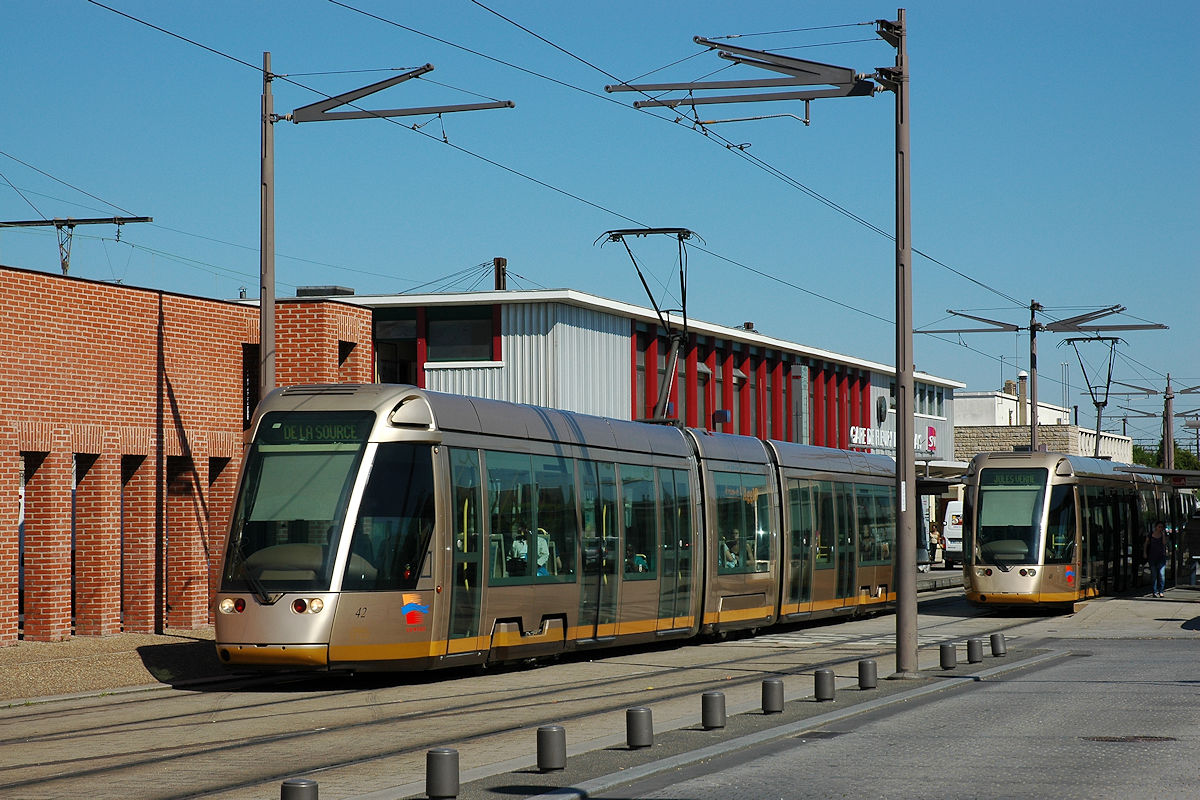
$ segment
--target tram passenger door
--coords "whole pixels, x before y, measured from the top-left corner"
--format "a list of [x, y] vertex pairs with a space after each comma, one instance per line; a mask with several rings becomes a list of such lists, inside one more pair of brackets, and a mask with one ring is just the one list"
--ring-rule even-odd
[[661, 631], [688, 628], [693, 625], [692, 596], [694, 537], [692, 522], [689, 477], [686, 471], [659, 468], [658, 476], [662, 502], [661, 511], [662, 517], [661, 580], [657, 629]]
[[853, 595], [854, 543], [852, 528], [852, 515], [848, 506], [852, 499], [849, 486], [829, 481], [813, 481], [812, 488], [815, 519], [813, 565], [813, 607], [815, 611], [841, 608], [846, 605], [846, 598]]
[[580, 597], [577, 638], [582, 639], [606, 638], [615, 636], [618, 592], [618, 571], [621, 561], [616, 494], [615, 465], [607, 463], [578, 461], [581, 492], [582, 526], [582, 539]]
[[792, 478], [787, 483], [786, 543], [781, 558], [784, 563], [784, 599], [781, 613], [785, 615], [810, 612], [811, 608], [812, 590], [812, 565], [813, 535], [815, 528], [811, 481]]
[[483, 598], [482, 579], [481, 520], [481, 488], [478, 451], [450, 448], [452, 523], [449, 533], [453, 555], [450, 588], [450, 605], [447, 636], [447, 655], [475, 652], [487, 648], [489, 644], [478, 637]]
[[855, 598], [856, 534], [853, 491], [851, 484], [834, 483], [835, 505], [838, 519], [837, 562], [837, 598]]

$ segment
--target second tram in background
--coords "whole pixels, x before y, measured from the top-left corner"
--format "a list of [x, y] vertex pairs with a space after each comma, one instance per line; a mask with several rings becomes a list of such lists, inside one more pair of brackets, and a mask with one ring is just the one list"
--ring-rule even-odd
[[1042, 452], [983, 453], [973, 458], [965, 479], [963, 533], [964, 583], [968, 600], [976, 604], [1069, 606], [1088, 597], [1131, 589], [1139, 578], [1144, 539], [1154, 521], [1166, 517], [1172, 495], [1159, 478], [1120, 470], [1123, 465], [1104, 460]]
[[240, 481], [217, 603], [216, 645], [228, 665], [325, 669], [421, 669], [540, 657], [568, 651], [765, 627], [779, 622], [881, 609], [894, 603], [895, 472], [888, 457], [603, 418], [398, 386], [331, 385], [274, 390], [260, 405]]

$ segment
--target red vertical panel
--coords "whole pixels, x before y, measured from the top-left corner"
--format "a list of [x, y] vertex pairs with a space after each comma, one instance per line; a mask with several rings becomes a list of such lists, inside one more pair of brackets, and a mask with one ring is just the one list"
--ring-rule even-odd
[[689, 344], [686, 351], [685, 374], [687, 406], [684, 424], [690, 427], [696, 427], [698, 423], [698, 392], [697, 347], [693, 344]]
[[812, 366], [810, 370], [813, 384], [813, 402], [811, 411], [812, 427], [812, 444], [820, 446], [825, 445], [825, 382], [824, 367]]
[[717, 409], [716, 387], [717, 383], [717, 351], [715, 346], [709, 345], [705, 358], [705, 363], [709, 370], [709, 378], [705, 386], [707, 418], [701, 421], [703, 427], [707, 430], [713, 430], [715, 426], [712, 421], [712, 415]]
[[861, 420], [862, 414], [860, 385], [862, 380], [861, 374], [856, 372], [850, 379], [849, 388], [849, 425], [852, 427], [861, 427]]
[[838, 447], [838, 374], [831, 369], [827, 369], [823, 372], [826, 377], [826, 384], [823, 389], [826, 393], [826, 447]]
[[658, 339], [657, 334], [649, 335], [645, 352], [644, 369], [645, 398], [643, 408], [639, 418], [649, 418], [653, 416], [653, 412], [658, 400]]
[[416, 377], [418, 387], [425, 388], [426, 384], [425, 375], [425, 365], [428, 359], [427, 352], [428, 346], [427, 316], [425, 307], [418, 307], [417, 312], [417, 373]]
[[771, 402], [772, 436], [777, 439], [786, 440], [787, 434], [783, 408], [785, 372], [783, 361], [780, 359], [775, 361], [772, 368], [772, 381]]
[[497, 361], [502, 360], [501, 335], [501, 306], [498, 304], [493, 306], [492, 331], [492, 360]]
[[862, 427], [871, 429], [874, 411], [871, 400], [871, 387], [870, 374], [868, 373], [863, 376], [861, 383]]
[[637, 382], [637, 369], [638, 347], [639, 337], [636, 329], [636, 325], [631, 324], [632, 328], [630, 343], [631, 361], [630, 360], [631, 370], [630, 419], [635, 420], [639, 418], [638, 409], [640, 400]]
[[749, 376], [753, 368], [748, 349], [740, 352], [738, 367], [746, 378], [738, 389], [740, 400], [739, 404], [740, 418], [737, 422], [736, 431], [742, 435], [752, 435], [753, 431], [751, 423], [752, 415], [752, 408], [751, 404], [755, 402], [755, 395], [751, 393]]
[[757, 436], [764, 440], [770, 437], [770, 427], [768, 423], [771, 412], [770, 395], [766, 386], [767, 358], [765, 353], [759, 360], [755, 368], [757, 372], [755, 402], [757, 411], [758, 427]]
[[850, 379], [848, 373], [843, 371], [839, 377], [837, 388], [838, 396], [837, 440], [839, 448], [845, 449], [849, 446], [850, 402]]
[[[722, 353], [722, 361], [721, 366], [723, 378], [722, 408], [732, 414], [734, 393], [733, 379], [734, 361], [734, 354], [727, 348]], [[737, 420], [731, 417], [730, 422], [723, 424], [722, 432], [732, 432], [736, 431]]]

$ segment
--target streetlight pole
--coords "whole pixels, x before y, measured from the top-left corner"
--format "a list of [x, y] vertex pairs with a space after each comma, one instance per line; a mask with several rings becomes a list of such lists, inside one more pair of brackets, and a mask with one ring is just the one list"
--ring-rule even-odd
[[[263, 63], [260, 234], [260, 367], [259, 400], [263, 399], [276, 386], [274, 179], [273, 124], [286, 119], [294, 123], [336, 120], [382, 118], [419, 115], [438, 115], [443, 113], [515, 107], [512, 101], [492, 101], [479, 103], [378, 110], [365, 110], [353, 105], [354, 101], [432, 71], [435, 66], [428, 64], [393, 77], [298, 108], [283, 116], [276, 115], [273, 110], [271, 59], [269, 51], [263, 53]], [[331, 110], [349, 104], [353, 111], [335, 111]]]
[[[905, 555], [916, 552], [916, 483], [914, 449], [913, 401], [915, 392], [912, 313], [911, 218], [909, 106], [905, 11], [898, 9], [896, 22], [878, 21], [880, 35], [896, 48], [895, 68], [883, 72], [881, 83], [895, 94], [895, 190], [896, 228], [895, 295], [896, 309], [895, 348], [897, 393], [896, 400], [896, 488], [899, 507], [897, 530], [897, 551]], [[919, 674], [917, 628], [916, 573], [907, 557], [897, 561], [894, 577], [897, 597], [896, 626], [896, 677], [915, 677]]]
[[[606, 92], [635, 91], [643, 94], [686, 90], [687, 98], [675, 99], [653, 98], [634, 102], [634, 108], [692, 106], [725, 103], [779, 100], [811, 100], [819, 98], [873, 96], [879, 88], [869, 78], [896, 95], [895, 162], [896, 184], [896, 421], [897, 455], [896, 488], [898, 505], [895, 570], [897, 613], [897, 677], [917, 677], [916, 526], [916, 485], [912, 407], [914, 396], [910, 214], [908, 73], [905, 34], [905, 9], [899, 9], [896, 21], [876, 20], [878, 35], [897, 49], [895, 67], [878, 69], [874, 75], [861, 75], [848, 68], [806, 61], [765, 51], [751, 50], [695, 36], [693, 41], [718, 50], [721, 58], [791, 76], [757, 81], [725, 81], [605, 86]], [[693, 92], [712, 89], [743, 89], [759, 87], [790, 88], [765, 94], [702, 97]], [[828, 85], [833, 88], [791, 90], [792, 86]]]
[[275, 305], [274, 177], [273, 107], [271, 61], [271, 52], [263, 52], [263, 59], [260, 213], [260, 355], [259, 400], [263, 399], [276, 386]]

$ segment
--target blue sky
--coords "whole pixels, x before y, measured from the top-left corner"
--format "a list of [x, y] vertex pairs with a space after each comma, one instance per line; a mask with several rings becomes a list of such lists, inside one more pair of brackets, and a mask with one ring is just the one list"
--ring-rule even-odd
[[[868, 72], [894, 62], [894, 50], [860, 22], [896, 18], [896, 4], [852, 2], [379, 2], [151, 2], [112, 0], [106, 5], [194, 42], [190, 43], [83, 0], [4, 4], [0, 145], [0, 219], [152, 215], [151, 224], [75, 228], [71, 275], [223, 298], [258, 292], [261, 53], [272, 52], [276, 112], [281, 113], [430, 62], [436, 70], [361, 102], [370, 109], [513, 100], [515, 108], [424, 117], [275, 125], [278, 294], [311, 284], [345, 284], [361, 294], [489, 286], [476, 266], [507, 257], [513, 288], [573, 288], [648, 306], [647, 298], [623, 247], [593, 244], [606, 229], [685, 226], [704, 240], [688, 253], [690, 316], [733, 326], [752, 320], [763, 333], [890, 364], [894, 356], [894, 169], [893, 95], [814, 101], [808, 126], [789, 116], [697, 127], [674, 113], [634, 111], [633, 95], [602, 92], [616, 78], [638, 83], [772, 77], [751, 67], [733, 66], [691, 41], [697, 35]], [[1200, 111], [1188, 97], [1200, 67], [1200, 4], [1193, 2], [914, 2], [907, 6], [911, 92], [913, 245], [931, 258], [914, 257], [914, 324], [919, 328], [976, 327], [946, 314], [947, 308], [1027, 326], [1031, 299], [1045, 305], [1044, 322], [1119, 304], [1129, 310], [1104, 322], [1167, 324], [1169, 331], [1119, 332], [1114, 379], [1162, 390], [1169, 372], [1176, 390], [1200, 385], [1199, 256], [1189, 241], [1200, 226]], [[1027, 335], [988, 333], [915, 339], [916, 368], [989, 391], [1029, 366]], [[1060, 333], [1038, 336], [1041, 398], [1061, 403], [1063, 363], [1083, 425], [1095, 422], [1076, 355]], [[0, 232], [0, 264], [59, 271], [55, 231], [35, 228]], [[662, 305], [678, 307], [674, 242], [639, 239], [631, 243]], [[1153, 418], [1163, 399], [1113, 396], [1105, 413], [1110, 429], [1158, 442]], [[804, 113], [801, 102], [701, 106], [700, 120]], [[1107, 347], [1081, 345], [1090, 380], [1104, 380]], [[1176, 396], [1177, 412], [1200, 408], [1200, 392]]]

